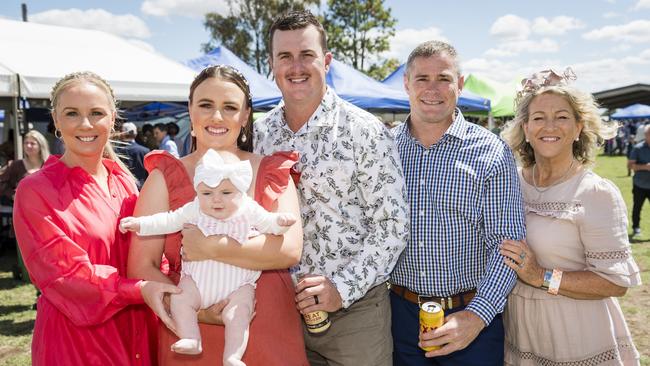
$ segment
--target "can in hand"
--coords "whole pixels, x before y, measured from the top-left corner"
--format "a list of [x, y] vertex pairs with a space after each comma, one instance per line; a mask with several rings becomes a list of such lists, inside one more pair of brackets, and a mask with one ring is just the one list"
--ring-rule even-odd
[[[426, 302], [421, 304], [419, 313], [420, 329], [420, 333], [428, 332], [441, 326], [444, 324], [444, 312], [442, 308], [438, 303], [434, 302]], [[439, 346], [431, 346], [429, 347], [421, 347], [425, 351], [431, 351], [436, 350], [442, 348]]]
[[310, 313], [304, 314], [303, 316], [307, 329], [311, 333], [320, 333], [325, 331], [330, 328], [331, 322], [327, 312], [323, 311], [315, 311]]

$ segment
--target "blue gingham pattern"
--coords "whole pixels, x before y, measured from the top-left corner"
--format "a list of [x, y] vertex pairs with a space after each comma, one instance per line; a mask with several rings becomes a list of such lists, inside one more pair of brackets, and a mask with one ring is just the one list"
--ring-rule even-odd
[[476, 288], [477, 294], [467, 307], [488, 324], [496, 314], [503, 311], [507, 297], [516, 280], [516, 274], [503, 263], [503, 259], [498, 250], [504, 238], [521, 239], [526, 235], [522, 199], [514, 158], [508, 146], [490, 131], [466, 121], [458, 109], [456, 119], [438, 142], [427, 149], [412, 136], [409, 127], [409, 120], [394, 129], [405, 177], [411, 213], [411, 237], [391, 276], [391, 282], [422, 295], [445, 297]]

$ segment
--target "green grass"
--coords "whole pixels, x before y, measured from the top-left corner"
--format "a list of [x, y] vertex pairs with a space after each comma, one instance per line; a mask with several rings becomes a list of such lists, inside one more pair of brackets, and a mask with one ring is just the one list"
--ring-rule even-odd
[[36, 290], [31, 284], [13, 280], [12, 269], [15, 262], [15, 254], [10, 251], [0, 257], [0, 365], [31, 365], [30, 348], [32, 331], [36, 314], [32, 307], [36, 298]]
[[[620, 299], [620, 303], [633, 336], [636, 345], [642, 356], [641, 361], [642, 365], [650, 366], [650, 335], [648, 331], [648, 324], [650, 324], [650, 279], [650, 203], [646, 202], [642, 210], [640, 223], [642, 235], [631, 240], [633, 248], [633, 255], [641, 270], [643, 285], [629, 290], [625, 296]], [[632, 187], [632, 179], [627, 174], [626, 157], [619, 157], [599, 156], [594, 171], [601, 176], [609, 179], [619, 187], [627, 206], [629, 219], [628, 232], [631, 233]]]
[[[32, 285], [12, 280], [11, 268], [15, 261], [13, 253], [8, 253], [0, 257], [0, 366], [7, 365], [30, 365], [30, 352], [31, 334], [36, 313], [32, 308], [35, 298], [36, 291]], [[650, 366], [650, 335], [647, 330], [650, 323], [650, 286], [646, 285], [650, 282], [650, 203], [646, 203], [642, 216], [641, 226], [643, 233], [640, 237], [633, 240], [633, 254], [642, 271], [643, 285], [629, 290], [620, 302], [633, 335], [635, 343], [642, 356], [641, 365]], [[632, 207], [631, 182], [631, 177], [627, 176], [626, 161], [624, 157], [616, 157], [600, 156], [595, 169], [598, 174], [611, 180], [619, 187], [630, 212]]]

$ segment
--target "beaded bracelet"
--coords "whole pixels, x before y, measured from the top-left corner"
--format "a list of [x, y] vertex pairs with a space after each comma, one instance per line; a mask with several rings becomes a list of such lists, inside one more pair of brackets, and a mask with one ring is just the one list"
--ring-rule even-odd
[[557, 269], [553, 269], [552, 277], [549, 286], [548, 293], [552, 294], [553, 295], [557, 295], [559, 290], [563, 272], [562, 271]]

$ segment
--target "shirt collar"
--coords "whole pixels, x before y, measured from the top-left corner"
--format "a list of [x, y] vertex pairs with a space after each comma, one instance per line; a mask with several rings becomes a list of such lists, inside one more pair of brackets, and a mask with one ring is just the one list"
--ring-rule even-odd
[[[312, 127], [324, 127], [333, 126], [335, 123], [335, 114], [332, 113], [340, 102], [340, 99], [334, 91], [330, 88], [326, 86], [326, 92], [317, 108], [305, 124], [301, 129]], [[278, 104], [279, 117], [283, 125], [287, 125], [284, 115], [284, 108], [285, 104], [284, 99]]]
[[[61, 155], [51, 155], [44, 164], [42, 169], [47, 169], [46, 171], [54, 177], [53, 184], [58, 188], [60, 188], [72, 172], [77, 172], [77, 176], [84, 174], [81, 176], [88, 176], [88, 174], [84, 172], [82, 168], [78, 167], [70, 168], [61, 161], [60, 162]], [[117, 162], [104, 158], [103, 163], [108, 173], [109, 177], [117, 173], [122, 171]]]
[[[464, 140], [467, 133], [467, 122], [464, 118], [460, 109], [456, 108], [455, 118], [450, 127], [446, 130], [441, 139], [441, 140], [446, 136], [444, 135], [449, 135], [460, 140]], [[398, 127], [397, 133], [406, 137], [410, 139], [411, 141], [419, 143], [415, 137], [412, 134], [410, 130], [410, 124], [411, 118], [410, 113], [402, 125]]]

